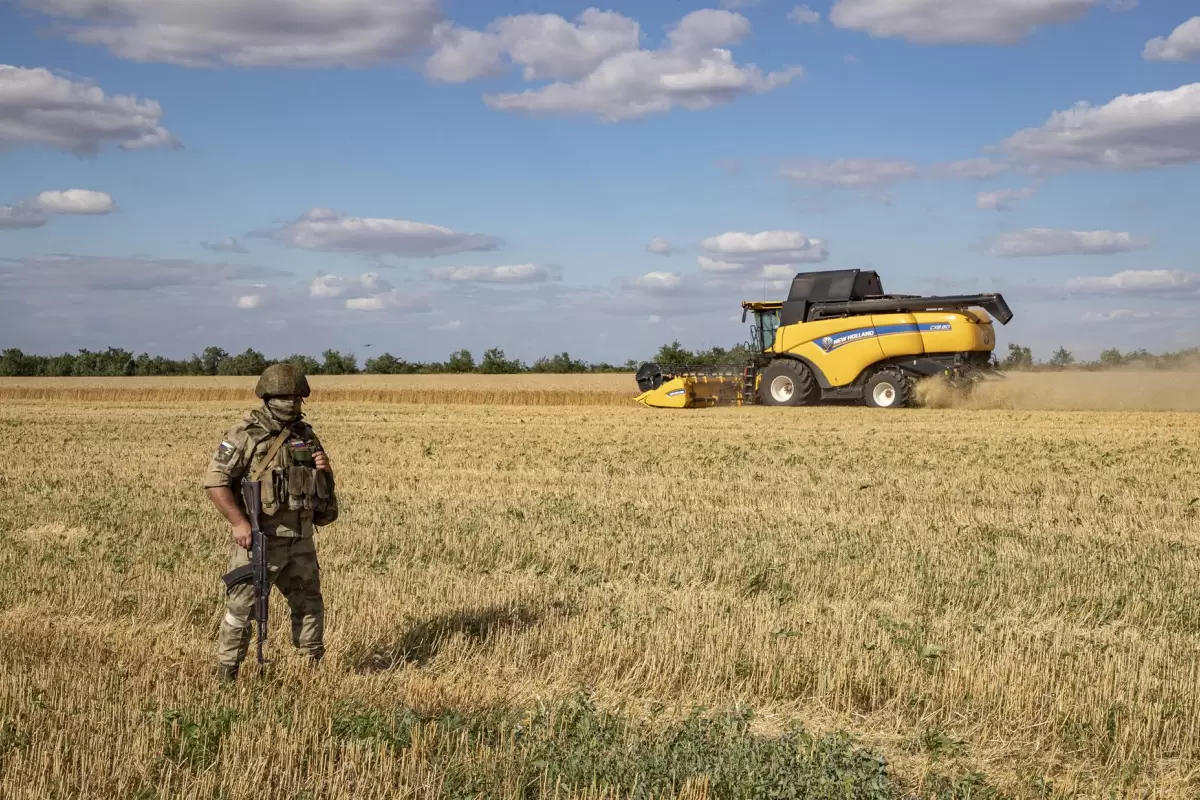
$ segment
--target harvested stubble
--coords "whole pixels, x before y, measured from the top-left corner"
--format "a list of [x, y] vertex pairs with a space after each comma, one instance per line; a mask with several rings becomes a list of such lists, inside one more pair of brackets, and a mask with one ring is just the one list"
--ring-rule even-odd
[[[21, 404], [0, 409], [5, 446], [0, 481], [0, 796], [223, 798], [517, 796], [528, 782], [546, 787], [530, 796], [583, 796], [593, 774], [613, 787], [663, 788], [672, 774], [679, 797], [753, 797], [830, 773], [855, 778], [858, 797], [895, 797], [898, 782], [953, 797], [982, 782], [1020, 796], [1197, 796], [1200, 786], [1200, 604], [1194, 588], [1200, 552], [1196, 477], [1200, 432], [1190, 414], [759, 408], [670, 413], [638, 408], [513, 408], [314, 403], [309, 413], [331, 452], [344, 504], [343, 519], [319, 533], [328, 608], [328, 662], [313, 675], [288, 658], [286, 606], [276, 593], [269, 649], [283, 660], [275, 679], [219, 690], [208, 672], [228, 534], [198, 488], [199, 474], [240, 406]], [[818, 733], [844, 727], [889, 759], [890, 779], [879, 778], [877, 760], [835, 740], [753, 743], [725, 716], [706, 729], [681, 721], [694, 703], [714, 710], [745, 703], [757, 711], [754, 730], [774, 737], [795, 721]], [[599, 708], [627, 707], [615, 723], [587, 706], [558, 706], [582, 688]], [[697, 762], [726, 775], [697, 776]]]

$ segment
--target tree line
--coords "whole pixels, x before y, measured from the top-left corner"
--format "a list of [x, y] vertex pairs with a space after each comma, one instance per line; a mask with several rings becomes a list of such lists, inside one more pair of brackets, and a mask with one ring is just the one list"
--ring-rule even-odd
[[[598, 373], [635, 371], [641, 362], [632, 358], [621, 364], [591, 363], [571, 357], [567, 352], [541, 357], [530, 364], [508, 357], [500, 347], [485, 350], [478, 362], [469, 349], [453, 351], [445, 361], [409, 361], [386, 352], [366, 360], [360, 367], [354, 354], [327, 349], [319, 359], [299, 353], [276, 361], [251, 348], [233, 355], [218, 347], [209, 347], [187, 359], [176, 360], [144, 353], [136, 356], [129, 350], [111, 347], [101, 351], [84, 350], [52, 356], [27, 354], [14, 347], [0, 351], [0, 376], [12, 377], [227, 376], [258, 375], [271, 364], [284, 362], [296, 364], [308, 375], [381, 374], [437, 374]], [[1081, 361], [1062, 346], [1045, 361], [1035, 359], [1031, 348], [1010, 342], [1005, 358], [993, 357], [995, 366], [1004, 370], [1101, 369], [1130, 365], [1161, 369], [1180, 368], [1200, 364], [1200, 347], [1155, 355], [1143, 349], [1124, 353], [1115, 348], [1103, 351], [1097, 361]], [[663, 367], [741, 365], [751, 357], [751, 351], [745, 344], [688, 351], [678, 340], [662, 345], [650, 359]]]
[[1151, 369], [1178, 369], [1200, 366], [1200, 347], [1196, 347], [1158, 354], [1153, 354], [1143, 348], [1123, 353], [1117, 347], [1102, 351], [1096, 360], [1082, 361], [1064, 347], [1060, 347], [1045, 361], [1035, 359], [1031, 348], [1010, 342], [1007, 356], [994, 362], [1000, 369], [1017, 371], [1062, 370], [1068, 369], [1089, 370], [1109, 369], [1122, 366], [1135, 366]]
[[232, 354], [219, 347], [208, 347], [186, 359], [174, 359], [142, 353], [136, 356], [129, 350], [111, 347], [101, 351], [82, 350], [51, 356], [28, 354], [15, 347], [0, 351], [0, 376], [13, 377], [230, 376], [258, 375], [273, 363], [294, 363], [307, 375], [476, 373], [482, 374], [625, 372], [636, 370], [638, 362], [631, 360], [619, 365], [586, 362], [572, 357], [566, 352], [540, 358], [530, 364], [508, 357], [501, 348], [488, 348], [479, 360], [467, 349], [456, 350], [443, 362], [409, 361], [386, 352], [368, 359], [360, 366], [356, 355], [330, 349], [323, 352], [320, 360], [306, 354], [295, 354], [282, 359], [271, 359], [251, 347], [238, 354]]

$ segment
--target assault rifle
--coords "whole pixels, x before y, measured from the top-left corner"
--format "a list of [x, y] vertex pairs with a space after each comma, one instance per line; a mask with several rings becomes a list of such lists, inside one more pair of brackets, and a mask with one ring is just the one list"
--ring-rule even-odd
[[270, 586], [268, 578], [268, 568], [265, 537], [261, 528], [260, 519], [262, 509], [261, 494], [261, 481], [247, 481], [242, 484], [242, 491], [248, 519], [251, 525], [251, 534], [250, 563], [228, 573], [223, 577], [227, 590], [247, 581], [253, 581], [254, 613], [257, 630], [257, 660], [260, 665], [266, 663], [263, 652], [268, 620]]

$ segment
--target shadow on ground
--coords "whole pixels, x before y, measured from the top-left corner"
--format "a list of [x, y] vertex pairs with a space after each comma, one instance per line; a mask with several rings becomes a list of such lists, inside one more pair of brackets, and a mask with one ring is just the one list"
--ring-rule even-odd
[[524, 631], [536, 624], [548, 615], [569, 616], [572, 612], [566, 603], [555, 601], [536, 605], [522, 602], [495, 605], [440, 615], [418, 621], [399, 631], [393, 640], [352, 646], [347, 652], [346, 664], [357, 673], [375, 673], [389, 670], [406, 663], [421, 667], [435, 657], [448, 640], [460, 634], [470, 639], [473, 644], [484, 644], [494, 635], [503, 631]]

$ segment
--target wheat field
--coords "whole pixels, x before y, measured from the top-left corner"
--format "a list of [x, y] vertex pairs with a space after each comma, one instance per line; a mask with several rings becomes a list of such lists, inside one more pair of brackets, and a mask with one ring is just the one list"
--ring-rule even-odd
[[[968, 407], [881, 411], [862, 408], [653, 410], [634, 405], [632, 376], [467, 381], [316, 379], [308, 416], [327, 446], [337, 475], [343, 517], [317, 534], [327, 611], [327, 661], [313, 672], [292, 658], [285, 602], [274, 593], [267, 674], [249, 662], [236, 686], [218, 687], [211, 672], [229, 533], [198, 484], [220, 436], [252, 402], [251, 381], [229, 382], [230, 396], [205, 399], [203, 383], [108, 382], [0, 380], [0, 798], [767, 797], [1194, 797], [1200, 794], [1200, 444], [1194, 376], [1094, 379], [1072, 395], [1063, 376], [1029, 375]], [[491, 393], [492, 401], [455, 401], [455, 392]], [[394, 400], [401, 391], [440, 393]]]

